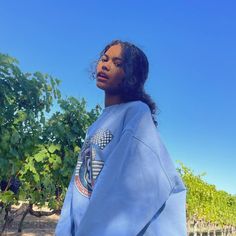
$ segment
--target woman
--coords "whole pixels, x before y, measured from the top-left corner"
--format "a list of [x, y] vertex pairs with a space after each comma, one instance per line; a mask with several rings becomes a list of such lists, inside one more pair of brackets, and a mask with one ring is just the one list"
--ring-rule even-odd
[[96, 86], [105, 91], [105, 107], [99, 118], [89, 127], [83, 147], [79, 156], [75, 172], [71, 180], [64, 203], [61, 216], [56, 229], [56, 235], [101, 236], [134, 236], [138, 235], [161, 236], [182, 236], [187, 235], [186, 230], [185, 200], [186, 194], [186, 189], [159, 137], [156, 127], [155, 113], [156, 105], [144, 91], [144, 84], [148, 75], [148, 60], [144, 53], [137, 47], [131, 43], [115, 40], [105, 47], [96, 66]]

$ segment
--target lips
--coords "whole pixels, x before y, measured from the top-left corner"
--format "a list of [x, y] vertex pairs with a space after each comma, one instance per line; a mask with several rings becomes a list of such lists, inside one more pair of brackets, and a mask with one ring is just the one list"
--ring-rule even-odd
[[98, 79], [100, 76], [100, 78], [109, 79], [108, 75], [103, 72], [98, 72], [97, 75]]

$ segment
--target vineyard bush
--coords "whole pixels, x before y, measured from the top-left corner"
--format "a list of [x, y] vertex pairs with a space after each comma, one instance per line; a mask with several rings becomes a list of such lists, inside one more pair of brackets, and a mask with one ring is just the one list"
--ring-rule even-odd
[[[33, 205], [42, 206], [46, 204], [52, 211], [52, 213], [59, 212], [62, 204], [71, 175], [87, 129], [90, 124], [95, 121], [100, 111], [100, 107], [98, 106], [90, 111], [86, 111], [86, 103], [84, 99], [80, 101], [72, 97], [62, 100], [58, 88], [59, 81], [48, 75], [37, 72], [32, 74], [28, 73], [23, 73], [19, 68], [16, 60], [4, 54], [0, 54], [0, 183], [1, 187], [0, 192], [0, 203], [1, 211], [5, 210], [5, 224], [2, 230], [13, 220], [13, 217], [17, 215], [11, 208], [12, 204], [17, 204], [21, 201], [28, 203], [28, 207], [22, 215], [22, 222], [26, 214], [30, 213], [39, 216], [45, 213], [42, 212], [38, 213], [33, 211]], [[45, 115], [50, 111], [54, 101], [60, 105], [60, 111], [55, 112], [46, 120]]]

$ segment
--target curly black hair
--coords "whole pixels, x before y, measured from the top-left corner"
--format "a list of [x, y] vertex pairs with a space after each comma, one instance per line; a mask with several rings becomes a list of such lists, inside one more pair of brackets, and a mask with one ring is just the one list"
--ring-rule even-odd
[[[150, 95], [145, 92], [144, 87], [145, 82], [148, 77], [149, 67], [149, 63], [147, 57], [143, 51], [139, 48], [133, 44], [125, 41], [118, 40], [114, 40], [106, 46], [100, 53], [101, 58], [111, 46], [119, 44], [122, 48], [123, 69], [124, 69], [126, 76], [122, 83], [122, 94], [121, 94], [123, 102], [135, 101], [139, 100], [147, 104], [151, 112], [154, 124], [157, 126], [157, 121], [155, 117], [157, 110], [157, 106], [150, 96]], [[96, 73], [94, 67], [92, 74], [92, 78], [96, 79]]]

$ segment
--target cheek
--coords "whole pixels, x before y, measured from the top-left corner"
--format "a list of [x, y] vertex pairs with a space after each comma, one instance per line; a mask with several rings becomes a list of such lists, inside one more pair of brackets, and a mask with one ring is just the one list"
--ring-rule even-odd
[[123, 69], [117, 68], [113, 68], [113, 70], [115, 77], [119, 79], [123, 79], [125, 77], [125, 73]]
[[124, 72], [121, 72], [117, 73], [117, 78], [119, 82], [122, 82], [125, 78], [125, 73]]
[[119, 75], [119, 77], [114, 80], [116, 81], [111, 82], [110, 86], [111, 84], [111, 87], [117, 88], [122, 86], [124, 79], [124, 77], [120, 77]]
[[101, 68], [101, 63], [97, 63], [96, 68], [97, 73]]
[[102, 61], [98, 61], [96, 66], [96, 70], [99, 71], [103, 70], [102, 69], [103, 63]]

